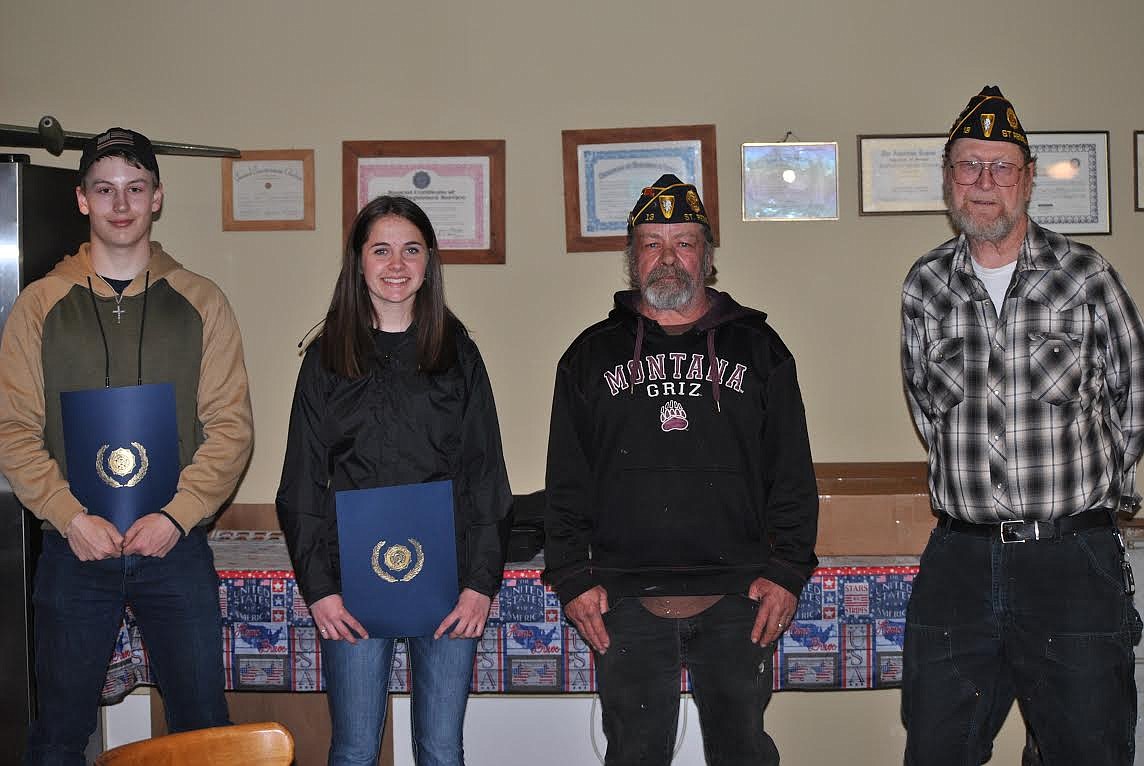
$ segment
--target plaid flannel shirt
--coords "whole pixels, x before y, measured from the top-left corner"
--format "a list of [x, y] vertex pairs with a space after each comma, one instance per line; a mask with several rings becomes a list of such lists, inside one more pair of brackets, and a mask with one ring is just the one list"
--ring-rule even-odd
[[999, 318], [984, 286], [973, 272], [968, 240], [963, 236], [948, 241], [918, 260], [904, 282], [902, 302], [902, 362], [905, 387], [913, 419], [928, 448], [931, 499], [936, 510], [972, 523], [994, 523], [1008, 519], [1052, 519], [1136, 501], [1135, 474], [1144, 441], [1144, 326], [1138, 311], [1112, 266], [1096, 251], [1030, 222]]

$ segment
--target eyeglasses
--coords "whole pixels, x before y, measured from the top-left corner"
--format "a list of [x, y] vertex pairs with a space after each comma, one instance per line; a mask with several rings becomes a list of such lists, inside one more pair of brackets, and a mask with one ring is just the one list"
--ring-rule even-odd
[[995, 184], [1002, 187], [1012, 187], [1019, 181], [1021, 172], [1028, 163], [1019, 165], [1005, 161], [994, 161], [988, 162], [976, 160], [966, 161], [951, 162], [949, 166], [952, 170], [953, 180], [960, 185], [973, 185], [978, 181], [984, 169], [988, 168]]

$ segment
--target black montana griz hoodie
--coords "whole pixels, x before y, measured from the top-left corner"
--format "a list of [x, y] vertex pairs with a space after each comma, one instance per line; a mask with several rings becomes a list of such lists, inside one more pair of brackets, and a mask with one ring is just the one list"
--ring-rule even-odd
[[792, 355], [761, 312], [741, 306], [727, 294], [708, 288], [709, 310], [690, 330], [673, 335], [639, 313], [637, 291], [618, 292], [609, 317], [585, 330], [561, 357], [556, 376], [547, 466], [545, 578], [564, 604], [595, 585], [604, 585], [612, 602], [622, 597], [744, 593], [753, 579], [763, 576], [798, 596], [816, 564], [818, 497], [803, 407]]

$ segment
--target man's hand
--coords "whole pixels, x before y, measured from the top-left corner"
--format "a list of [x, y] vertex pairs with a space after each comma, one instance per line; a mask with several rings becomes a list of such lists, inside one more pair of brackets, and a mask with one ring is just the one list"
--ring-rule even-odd
[[450, 638], [477, 638], [482, 635], [491, 604], [490, 597], [466, 587], [462, 591], [454, 608], [442, 621], [433, 635], [433, 639], [438, 639], [448, 631]]
[[123, 555], [134, 555], [158, 557], [164, 557], [183, 536], [182, 530], [168, 517], [160, 513], [152, 513], [143, 516], [134, 522], [123, 538]]
[[124, 538], [110, 522], [100, 516], [84, 513], [80, 513], [72, 518], [64, 532], [73, 552], [80, 561], [89, 561], [120, 557]]
[[595, 586], [576, 597], [565, 606], [564, 615], [571, 620], [583, 637], [595, 651], [603, 655], [610, 645], [610, 638], [603, 623], [602, 616], [609, 609], [606, 590], [601, 586]]
[[748, 597], [759, 602], [758, 612], [750, 636], [752, 642], [762, 645], [766, 645], [776, 641], [783, 632], [788, 628], [797, 608], [798, 599], [788, 590], [765, 578], [759, 577], [752, 582], [748, 590]]
[[340, 594], [333, 594], [320, 599], [309, 606], [311, 614], [322, 638], [333, 640], [345, 640], [352, 644], [356, 644], [355, 632], [360, 639], [368, 639], [369, 635], [365, 629], [345, 608]]

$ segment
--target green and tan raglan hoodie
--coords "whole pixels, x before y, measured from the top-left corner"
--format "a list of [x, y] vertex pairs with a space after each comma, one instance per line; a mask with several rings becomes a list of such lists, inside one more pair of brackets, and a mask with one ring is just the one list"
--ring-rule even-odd
[[[0, 345], [0, 469], [25, 507], [60, 531], [83, 509], [68, 486], [59, 393], [105, 386], [105, 366], [109, 366], [111, 386], [168, 382], [175, 388], [181, 472], [175, 497], [162, 509], [186, 531], [207, 522], [234, 490], [251, 453], [253, 429], [248, 383], [238, 325], [228, 301], [215, 283], [182, 267], [154, 241], [148, 267], [131, 282], [117, 303], [115, 291], [94, 272], [88, 243], [19, 295], [5, 324]], [[106, 354], [96, 311], [106, 337]]]

